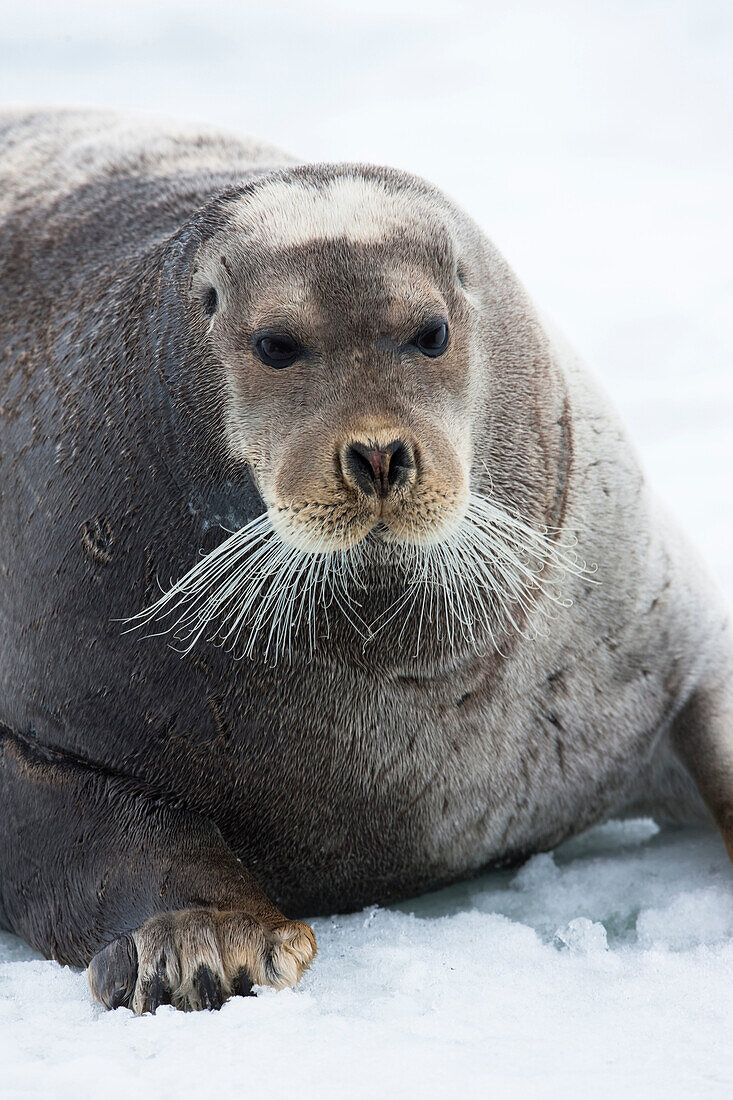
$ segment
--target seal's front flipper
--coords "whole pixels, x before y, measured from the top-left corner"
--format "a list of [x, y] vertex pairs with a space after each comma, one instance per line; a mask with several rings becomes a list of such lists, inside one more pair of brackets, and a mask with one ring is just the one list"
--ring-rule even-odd
[[123, 1004], [138, 1013], [153, 1012], [163, 1003], [187, 1010], [218, 1009], [230, 995], [250, 995], [253, 983], [280, 988], [295, 984], [314, 957], [316, 950], [314, 934], [308, 926], [295, 921], [286, 921], [269, 928], [258, 920], [240, 912], [193, 908], [154, 916], [131, 935], [123, 937], [98, 953], [89, 964], [88, 976], [93, 995], [109, 1009]]
[[249, 992], [253, 983], [280, 987], [295, 984], [316, 953], [315, 938], [309, 926], [285, 919], [230, 850], [215, 825], [202, 815], [182, 809], [139, 783], [0, 727], [0, 776], [4, 822], [0, 838], [0, 880], [3, 886], [4, 918], [10, 929], [48, 957], [71, 965], [88, 966], [92, 993], [108, 1008], [127, 1006], [138, 1012], [150, 1011], [167, 1002], [184, 1009], [218, 1008], [228, 996]]

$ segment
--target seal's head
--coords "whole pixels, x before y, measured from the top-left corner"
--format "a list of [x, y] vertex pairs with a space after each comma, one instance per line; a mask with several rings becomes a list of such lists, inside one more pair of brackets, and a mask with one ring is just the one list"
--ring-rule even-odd
[[476, 380], [471, 305], [460, 278], [455, 230], [430, 197], [395, 174], [311, 168], [260, 183], [229, 206], [227, 222], [200, 250], [192, 291], [208, 318], [208, 337], [217, 358], [225, 365], [227, 384], [226, 436], [231, 453], [251, 465], [274, 527], [286, 543], [310, 552], [352, 548], [371, 533], [385, 540], [419, 544], [443, 540], [460, 522], [468, 502]]
[[[408, 174], [365, 166], [300, 166], [267, 175], [218, 200], [203, 229], [191, 274], [188, 305], [193, 327], [219, 369], [222, 443], [231, 461], [250, 468], [267, 511], [198, 565], [172, 592], [187, 608], [194, 637], [216, 614], [238, 625], [233, 635], [240, 640], [284, 611], [290, 644], [298, 603], [318, 607], [312, 588], [330, 591], [346, 615], [370, 638], [394, 608], [415, 609], [425, 588], [441, 589], [451, 629], [462, 624], [461, 637], [484, 644], [498, 627], [493, 599], [515, 620], [521, 617], [549, 545], [536, 527], [555, 507], [555, 486], [548, 484], [547, 440], [537, 441], [545, 420], [559, 417], [555, 399], [537, 399], [538, 380], [550, 370], [546, 345], [526, 299], [505, 264], [471, 222], [436, 189]], [[225, 587], [227, 603], [211, 590], [212, 578]], [[240, 580], [235, 584], [227, 570], [237, 564]], [[356, 599], [353, 581], [367, 590]]]

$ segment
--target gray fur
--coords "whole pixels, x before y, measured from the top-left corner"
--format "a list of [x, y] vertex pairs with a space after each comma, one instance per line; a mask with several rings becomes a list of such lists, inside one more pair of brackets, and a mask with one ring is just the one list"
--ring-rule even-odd
[[[303, 166], [268, 148], [212, 133], [174, 132], [111, 115], [50, 114], [0, 116], [0, 258], [3, 445], [0, 473], [3, 751], [0, 919], [45, 953], [84, 965], [103, 946], [169, 909], [256, 910], [266, 929], [284, 918], [260, 898], [238, 859], [277, 906], [302, 914], [379, 903], [548, 848], [609, 816], [640, 811], [678, 820], [710, 819], [707, 804], [729, 843], [730, 639], [720, 597], [683, 537], [650, 492], [618, 416], [580, 362], [536, 312], [512, 272], [467, 216], [433, 187], [404, 173], [356, 165]], [[241, 526], [278, 500], [285, 509], [316, 485], [332, 494], [330, 442], [359, 437], [372, 424], [397, 425], [416, 439], [439, 497], [461, 481], [532, 524], [578, 538], [577, 553], [598, 571], [557, 577], [565, 607], [535, 596], [536, 630], [502, 632], [502, 654], [446, 642], [445, 623], [436, 612], [420, 649], [410, 615], [366, 645], [338, 615], [313, 649], [297, 642], [289, 661], [239, 660], [203, 641], [181, 659], [164, 638], [122, 633], [121, 621], [156, 598], [155, 579], [175, 580], [224, 537], [217, 524]], [[297, 300], [319, 357], [286, 377], [253, 373], [247, 345], [253, 311], [291, 310]], [[454, 343], [448, 360], [419, 364], [383, 334], [406, 319], [421, 293], [448, 303]], [[375, 218], [332, 212], [330, 228], [311, 237], [308, 217], [292, 213], [293, 241], [281, 211], [331, 189], [350, 193], [365, 180]], [[375, 548], [364, 599], [376, 609], [388, 607], [405, 582]], [[200, 307], [210, 286], [218, 291], [221, 313], [209, 324]]]

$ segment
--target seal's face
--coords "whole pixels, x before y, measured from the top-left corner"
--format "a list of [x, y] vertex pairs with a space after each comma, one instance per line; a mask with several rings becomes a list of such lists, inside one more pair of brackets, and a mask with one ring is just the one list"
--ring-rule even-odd
[[[552, 475], [553, 462], [562, 461], [562, 413], [547, 382], [547, 359], [525, 299], [495, 253], [488, 253], [476, 228], [430, 185], [385, 169], [317, 166], [280, 172], [224, 197], [204, 218], [187, 303], [197, 339], [204, 343], [207, 377], [216, 378], [216, 417], [229, 463], [252, 470], [266, 510], [226, 538], [136, 619], [167, 619], [192, 646], [203, 634], [248, 655], [277, 657], [299, 645], [304, 622], [311, 649], [337, 632], [341, 653], [381, 636], [385, 652], [422, 658], [427, 630], [431, 661], [496, 648], [502, 633], [522, 627], [552, 573], [546, 566], [572, 567], [538, 523], [560, 512], [563, 480]], [[210, 417], [214, 406], [204, 399], [197, 413]]]
[[428, 544], [448, 538], [464, 516], [468, 498], [474, 392], [479, 368], [473, 355], [471, 305], [458, 277], [458, 257], [450, 229], [420, 195], [387, 189], [382, 181], [339, 177], [326, 183], [300, 179], [260, 187], [234, 205], [227, 228], [202, 249], [193, 290], [209, 320], [208, 338], [227, 375], [226, 435], [229, 452], [251, 465], [275, 530], [289, 544], [313, 552], [353, 548], [369, 535], [389, 543]]

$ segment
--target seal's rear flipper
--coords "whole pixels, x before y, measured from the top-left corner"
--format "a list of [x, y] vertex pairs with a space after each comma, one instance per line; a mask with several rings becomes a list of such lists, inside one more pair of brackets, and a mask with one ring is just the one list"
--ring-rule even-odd
[[733, 670], [714, 685], [697, 688], [674, 721], [671, 732], [671, 740], [676, 753], [691, 776], [723, 837], [731, 860], [733, 860]]

